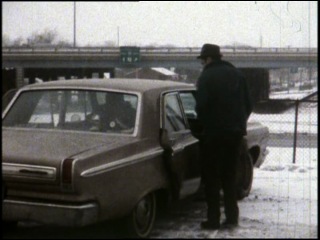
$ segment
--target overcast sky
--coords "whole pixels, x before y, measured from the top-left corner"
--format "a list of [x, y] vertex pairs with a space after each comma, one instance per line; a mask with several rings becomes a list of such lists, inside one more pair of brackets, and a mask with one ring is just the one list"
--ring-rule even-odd
[[[153, 44], [163, 45], [170, 44], [181, 47], [201, 47], [203, 43], [213, 43], [221, 45], [229, 45], [236, 42], [250, 45], [256, 47], [317, 47], [318, 23], [318, 9], [317, 1], [275, 1], [271, 2], [263, 1], [222, 1], [218, 2], [198, 1], [185, 1], [147, 2], [142, 1], [138, 2], [76, 2], [76, 40], [77, 46], [104, 44], [107, 40], [122, 45], [134, 45], [141, 46]], [[2, 35], [7, 35], [11, 40], [20, 37], [25, 39], [35, 33], [40, 33], [46, 29], [57, 31], [59, 39], [73, 43], [74, 35], [74, 2], [2, 2]]]

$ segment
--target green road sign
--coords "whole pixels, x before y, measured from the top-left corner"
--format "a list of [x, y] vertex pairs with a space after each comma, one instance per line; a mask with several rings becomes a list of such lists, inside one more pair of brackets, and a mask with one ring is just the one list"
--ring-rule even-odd
[[140, 48], [138, 47], [120, 47], [120, 59], [121, 63], [136, 63], [140, 61]]

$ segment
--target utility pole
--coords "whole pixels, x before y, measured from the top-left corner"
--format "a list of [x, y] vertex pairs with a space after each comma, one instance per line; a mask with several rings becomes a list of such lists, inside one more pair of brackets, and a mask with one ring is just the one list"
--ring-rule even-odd
[[74, 0], [74, 49], [76, 46], [76, 3]]
[[118, 42], [118, 48], [120, 45], [120, 29], [118, 25], [117, 30], [117, 36], [118, 40], [117, 38]]

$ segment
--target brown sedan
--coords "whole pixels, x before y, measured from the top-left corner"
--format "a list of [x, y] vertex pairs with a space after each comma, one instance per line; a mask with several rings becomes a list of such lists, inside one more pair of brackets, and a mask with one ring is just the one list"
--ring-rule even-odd
[[[151, 232], [156, 214], [157, 206], [166, 201], [170, 197], [177, 199], [195, 192], [200, 184], [199, 142], [197, 138], [196, 115], [194, 111], [194, 95], [195, 89], [194, 85], [165, 81], [125, 79], [91, 79], [87, 80], [75, 80], [59, 81], [30, 85], [20, 89], [2, 113], [2, 141], [3, 209], [2, 220], [4, 224], [11, 224], [20, 221], [36, 221], [44, 224], [66, 226], [83, 226], [110, 219], [123, 218], [130, 233], [138, 237], [147, 237]], [[248, 182], [243, 188], [250, 191], [252, 179], [252, 172], [243, 178]], [[253, 160], [261, 162], [261, 153]], [[258, 145], [257, 140], [250, 145]]]

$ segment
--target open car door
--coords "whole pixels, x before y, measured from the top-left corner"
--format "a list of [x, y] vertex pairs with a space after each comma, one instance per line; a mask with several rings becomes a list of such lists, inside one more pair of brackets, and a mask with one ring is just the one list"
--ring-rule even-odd
[[169, 178], [171, 187], [171, 190], [174, 200], [196, 191], [198, 189], [200, 182], [199, 141], [193, 135], [190, 129], [186, 118], [181, 100], [178, 92], [174, 92], [172, 93], [167, 93], [162, 96], [161, 103], [162, 120], [161, 133], [161, 144], [165, 151], [164, 155], [166, 167], [169, 174]]

